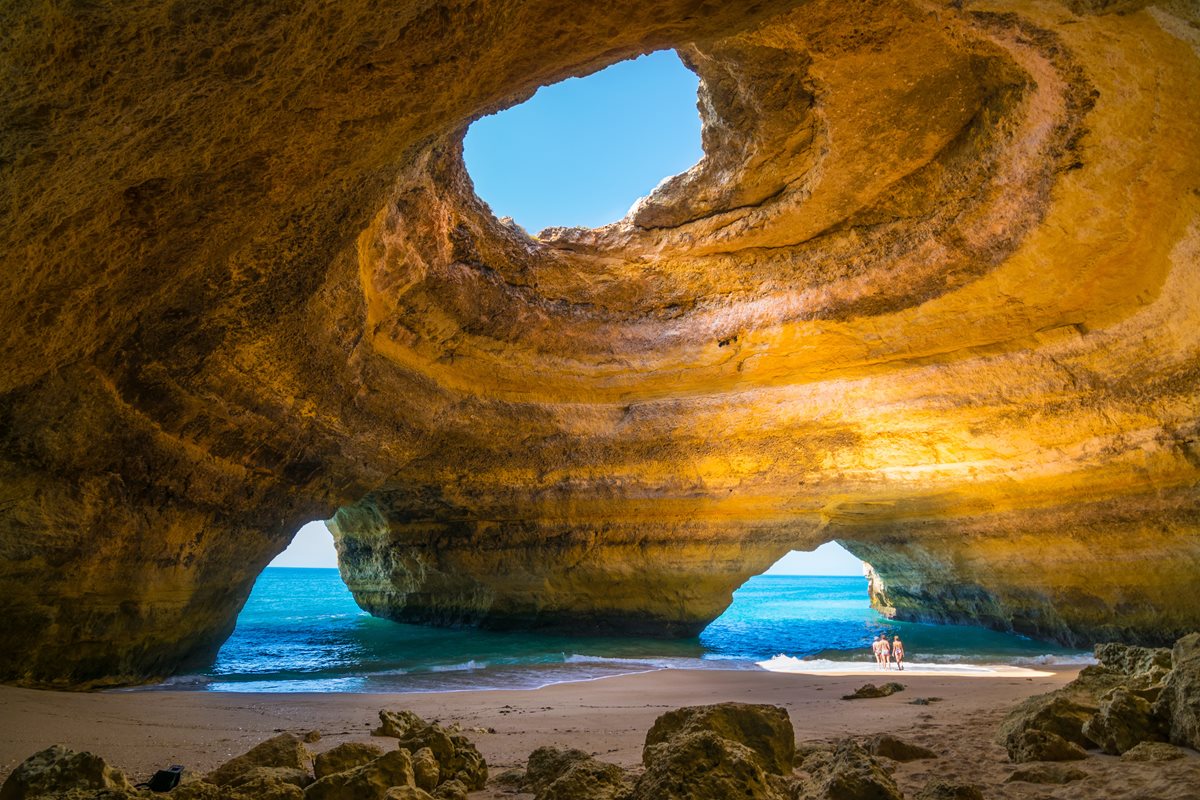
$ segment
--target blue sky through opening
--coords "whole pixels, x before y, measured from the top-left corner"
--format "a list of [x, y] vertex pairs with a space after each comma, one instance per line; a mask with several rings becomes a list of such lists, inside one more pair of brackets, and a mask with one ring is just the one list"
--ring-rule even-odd
[[487, 202], [497, 217], [511, 216], [532, 235], [550, 226], [598, 227], [621, 219], [636, 199], [646, 195], [663, 179], [685, 171], [702, 157], [699, 114], [696, 108], [698, 77], [684, 66], [675, 52], [668, 50], [621, 62], [584, 78], [573, 78], [541, 89], [527, 102], [475, 122], [468, 131], [464, 145], [464, 158], [478, 195]]

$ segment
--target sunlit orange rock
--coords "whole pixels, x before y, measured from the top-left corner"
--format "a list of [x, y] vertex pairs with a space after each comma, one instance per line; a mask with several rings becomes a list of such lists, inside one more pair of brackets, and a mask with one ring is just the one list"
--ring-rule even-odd
[[[332, 517], [345, 579], [366, 609], [395, 620], [690, 635], [723, 610], [733, 589], [784, 553], [837, 539], [876, 568], [878, 600], [904, 618], [971, 621], [1081, 644], [1098, 638], [1162, 643], [1200, 625], [1194, 582], [1200, 571], [1200, 13], [1192, 3], [872, 3], [769, 1], [751, 6], [672, 0], [594, 4], [508, 3], [307, 6], [176, 1], [156, 6], [7, 6], [0, 10], [0, 169], [6, 213], [0, 229], [0, 679], [29, 685], [86, 686], [146, 680], [204, 661], [226, 636], [255, 576], [305, 520]], [[521, 101], [539, 86], [662, 47], [676, 47], [700, 77], [706, 158], [604, 229], [551, 229], [534, 238], [499, 222], [474, 194], [460, 152], [470, 120]]]

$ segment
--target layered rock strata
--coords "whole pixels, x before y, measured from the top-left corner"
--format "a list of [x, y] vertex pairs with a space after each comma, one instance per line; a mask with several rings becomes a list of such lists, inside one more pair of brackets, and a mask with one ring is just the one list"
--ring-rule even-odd
[[[972, 621], [1076, 643], [1106, 638], [1162, 643], [1200, 625], [1192, 584], [1200, 566], [1200, 156], [1200, 18], [1193, 3], [865, 3], [771, 0], [747, 8], [678, 0], [562, 7], [549, 3], [236, 5], [179, 1], [112, 6], [11, 3], [0, 10], [0, 166], [5, 214], [0, 243], [0, 680], [73, 687], [146, 680], [212, 657], [259, 572], [305, 520], [332, 517], [345, 579], [365, 609], [414, 622], [692, 634], [722, 610], [734, 588], [787, 551], [836, 539], [875, 566], [879, 601], [903, 618]], [[557, 80], [670, 46], [700, 75], [705, 157], [608, 227], [526, 233], [501, 223], [475, 195], [460, 156], [465, 126]]]

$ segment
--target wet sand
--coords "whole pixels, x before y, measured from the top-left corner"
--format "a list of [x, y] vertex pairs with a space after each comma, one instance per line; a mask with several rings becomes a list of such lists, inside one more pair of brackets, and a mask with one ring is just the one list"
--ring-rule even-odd
[[[936, 750], [943, 757], [898, 765], [895, 776], [910, 798], [932, 777], [973, 781], [985, 785], [988, 798], [1112, 798], [1178, 800], [1200, 796], [1200, 754], [1164, 764], [1132, 764], [1098, 754], [1079, 764], [1089, 778], [1060, 787], [1004, 782], [1014, 769], [992, 735], [1007, 711], [1024, 698], [1062, 686], [1075, 676], [1075, 668], [1045, 667], [1030, 675], [963, 676], [868, 671], [866, 675], [791, 674], [760, 671], [668, 670], [518, 691], [486, 691], [427, 694], [255, 694], [176, 691], [135, 691], [82, 694], [46, 692], [0, 687], [0, 774], [5, 775], [28, 755], [54, 742], [97, 753], [138, 780], [162, 766], [180, 762], [194, 772], [204, 772], [277, 732], [320, 730], [323, 738], [311, 748], [320, 751], [346, 741], [386, 741], [370, 737], [380, 708], [408, 708], [428, 719], [461, 726], [485, 754], [493, 776], [523, 763], [533, 749], [545, 745], [577, 747], [629, 768], [639, 765], [644, 735], [658, 715], [678, 706], [731, 701], [777, 704], [789, 709], [799, 742], [891, 732]], [[898, 680], [908, 688], [890, 697], [851, 701], [839, 699], [867, 681]], [[472, 798], [515, 797], [491, 784]], [[942, 697], [929, 705], [912, 704], [917, 697]]]

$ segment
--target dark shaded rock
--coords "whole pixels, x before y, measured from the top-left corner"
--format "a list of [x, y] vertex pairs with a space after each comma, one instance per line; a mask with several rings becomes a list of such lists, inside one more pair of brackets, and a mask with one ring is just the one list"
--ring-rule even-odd
[[1020, 760], [1013, 756], [1014, 751], [1027, 749], [1029, 745], [1023, 743], [1028, 739], [1023, 735], [1030, 732], [1041, 732], [1077, 745], [1081, 747], [1089, 746], [1091, 742], [1082, 732], [1083, 725], [1099, 710], [1099, 703], [1088, 692], [1058, 691], [1029, 698], [1012, 711], [1001, 724], [997, 738], [1008, 750], [1013, 760]]
[[1087, 752], [1082, 747], [1054, 733], [1036, 729], [1027, 729], [1013, 734], [1006, 742], [1006, 746], [1010, 760], [1017, 763], [1041, 761], [1062, 761], [1081, 760], [1088, 757]]
[[290, 733], [283, 733], [261, 743], [245, 753], [226, 762], [205, 777], [208, 781], [219, 786], [232, 784], [240, 775], [258, 767], [279, 768], [288, 768], [307, 772], [310, 755], [300, 738]]
[[796, 754], [793, 760], [793, 764], [797, 767], [802, 766], [806, 759], [811, 755], [818, 753], [832, 753], [836, 746], [834, 743], [823, 741], [808, 741], [796, 744]]
[[768, 773], [763, 769], [761, 755], [745, 745], [722, 737], [709, 729], [676, 735], [667, 741], [645, 747], [643, 758], [646, 768], [635, 784], [629, 800], [726, 800], [730, 798], [745, 798], [749, 800], [787, 800], [791, 797], [781, 777]]
[[886, 757], [898, 761], [905, 762], [922, 759], [937, 758], [937, 753], [923, 746], [908, 742], [890, 734], [878, 734], [867, 743], [866, 748], [868, 752], [875, 756]]
[[461, 780], [455, 779], [451, 779], [440, 784], [432, 794], [435, 800], [467, 800], [469, 789]]
[[801, 783], [802, 795], [806, 800], [904, 800], [900, 790], [884, 766], [853, 740], [843, 740], [831, 754], [817, 753], [806, 760], [804, 767], [811, 775]]
[[879, 686], [869, 683], [857, 689], [854, 693], [842, 696], [842, 700], [867, 699], [876, 698], [889, 696], [905, 689], [905, 685], [895, 682], [889, 682]]
[[524, 785], [527, 771], [516, 768], [510, 768], [491, 779], [493, 784], [516, 790], [520, 790]]
[[314, 778], [307, 770], [293, 767], [260, 767], [249, 767], [237, 774], [224, 785], [237, 789], [240, 792], [247, 792], [242, 787], [251, 784], [258, 786], [264, 786], [280, 784], [289, 784], [302, 789], [312, 783]]
[[973, 784], [957, 783], [936, 779], [929, 783], [916, 795], [915, 800], [986, 800], [981, 788]]
[[535, 750], [530, 754], [525, 772], [518, 783], [524, 790], [536, 794], [543, 791], [560, 776], [575, 765], [593, 757], [589, 754], [579, 749], [562, 750], [552, 747], [542, 747]]
[[[286, 774], [286, 771], [299, 772], [290, 768], [278, 768], [260, 767], [244, 773], [238, 777], [236, 784], [230, 784], [221, 788], [232, 793], [231, 798], [246, 798], [246, 800], [304, 800], [305, 795], [300, 786], [294, 781], [296, 776]], [[304, 773], [304, 778], [311, 783], [311, 777]]]
[[131, 790], [132, 786], [123, 773], [107, 765], [103, 759], [89, 752], [76, 752], [59, 745], [53, 745], [31, 756], [17, 766], [0, 788], [0, 800], [21, 800], [47, 794], [61, 793], [72, 790]]
[[377, 745], [368, 743], [346, 742], [317, 755], [314, 760], [314, 772], [317, 779], [358, 767], [375, 760], [384, 754], [383, 749]]
[[171, 791], [169, 797], [173, 800], [229, 800], [232, 795], [231, 791], [225, 787], [219, 787], [205, 780], [184, 781], [175, 789]]
[[1120, 755], [1141, 742], [1148, 741], [1161, 741], [1163, 737], [1160, 724], [1154, 716], [1151, 704], [1146, 700], [1122, 688], [1116, 688], [1101, 701], [1099, 710], [1083, 726], [1082, 733], [1105, 752], [1114, 755]]
[[791, 771], [795, 752], [794, 732], [786, 709], [770, 705], [755, 705], [730, 702], [712, 705], [680, 708], [660, 716], [647, 734], [644, 753], [648, 753], [651, 747], [680, 735], [708, 730], [721, 737], [744, 745], [756, 753], [764, 770], [778, 774], [786, 774]]
[[936, 702], [940, 702], [944, 699], [940, 697], [918, 697], [908, 702], [914, 705], [926, 706]]
[[529, 757], [527, 769], [520, 787], [535, 794], [537, 800], [570, 800], [574, 798], [595, 798], [599, 800], [610, 800], [626, 793], [628, 788], [624, 771], [615, 765], [599, 761], [587, 753], [579, 750], [560, 750], [550, 747], [536, 749]]
[[1200, 633], [1193, 633], [1178, 639], [1172, 650], [1172, 668], [1164, 683], [1164, 688], [1154, 707], [1155, 713], [1165, 724], [1171, 742], [1200, 750]]
[[1140, 743], [1121, 754], [1121, 761], [1142, 762], [1153, 762], [1177, 760], [1185, 757], [1185, 752], [1179, 747], [1163, 742], [1152, 742], [1148, 741]]
[[1006, 782], [1021, 782], [1059, 785], [1087, 778], [1087, 773], [1075, 767], [1052, 764], [1037, 764], [1015, 770], [1006, 780]]
[[385, 800], [434, 800], [433, 796], [424, 790], [413, 786], [398, 786], [389, 788], [385, 796]]
[[392, 787], [415, 787], [410, 755], [407, 750], [401, 749], [388, 752], [373, 761], [353, 769], [328, 775], [311, 784], [305, 791], [306, 800], [382, 800]]

